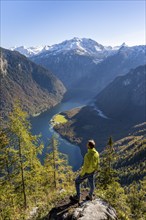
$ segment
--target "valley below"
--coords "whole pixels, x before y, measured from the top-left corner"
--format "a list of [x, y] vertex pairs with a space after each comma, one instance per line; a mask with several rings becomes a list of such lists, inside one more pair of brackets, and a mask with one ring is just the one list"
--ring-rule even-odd
[[[106, 146], [109, 138], [111, 135], [115, 142], [120, 139], [129, 135], [130, 132], [135, 124], [134, 122], [126, 121], [122, 119], [118, 120], [110, 118], [106, 118], [100, 115], [99, 114], [92, 106], [87, 106], [79, 108], [71, 109], [73, 110], [63, 112], [62, 115], [64, 115], [68, 122], [64, 123], [55, 125], [54, 128], [62, 137], [66, 139], [72, 143], [77, 145], [80, 147], [82, 155], [85, 155], [87, 149], [86, 148], [86, 144], [89, 139], [94, 139], [96, 143], [96, 147], [99, 152], [102, 152]], [[139, 121], [140, 124], [144, 121]]]
[[80, 149], [78, 145], [74, 143], [72, 143], [55, 131], [53, 127], [52, 128], [51, 120], [54, 116], [55, 115], [60, 113], [61, 112], [67, 111], [73, 108], [84, 106], [89, 101], [78, 100], [72, 99], [72, 101], [63, 101], [50, 110], [45, 111], [39, 115], [35, 117], [30, 117], [30, 121], [32, 126], [32, 133], [36, 135], [41, 134], [41, 138], [44, 144], [44, 150], [42, 155], [41, 156], [41, 161], [43, 161], [47, 148], [49, 144], [49, 139], [53, 136], [51, 135], [56, 134], [57, 138], [59, 142], [59, 150], [63, 153], [67, 154], [69, 160], [69, 164], [73, 167], [73, 170], [78, 170], [80, 167], [82, 163], [83, 159]]
[[[59, 151], [66, 154], [68, 157], [69, 165], [71, 165], [74, 171], [77, 171], [81, 166], [83, 162], [83, 157], [87, 151], [86, 144], [89, 139], [94, 139], [96, 143], [96, 148], [99, 152], [101, 156], [107, 144], [109, 138], [111, 135], [114, 141], [114, 146], [117, 153], [117, 159], [114, 166], [118, 170], [121, 180], [121, 184], [128, 184], [135, 180], [142, 179], [145, 175], [145, 161], [144, 157], [145, 153], [146, 123], [141, 119], [138, 121], [134, 121], [130, 122], [127, 118], [127, 121], [121, 118], [121, 120], [113, 119], [108, 117], [100, 110], [89, 102], [89, 100], [87, 101], [72, 99], [72, 101], [65, 101], [59, 104], [53, 108], [42, 113], [38, 116], [29, 118], [32, 125], [32, 133], [35, 135], [41, 134], [41, 139], [44, 144], [44, 149], [40, 159], [43, 162], [50, 140], [53, 134], [55, 134], [59, 142]], [[59, 116], [63, 116], [65, 120], [63, 123], [59, 122], [52, 126], [52, 121], [54, 117]]]

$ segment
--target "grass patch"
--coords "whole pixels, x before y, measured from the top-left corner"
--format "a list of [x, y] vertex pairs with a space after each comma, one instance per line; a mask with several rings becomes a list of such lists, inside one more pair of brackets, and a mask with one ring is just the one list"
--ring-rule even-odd
[[58, 114], [56, 115], [55, 115], [51, 121], [51, 122], [53, 126], [57, 124], [62, 124], [67, 122], [68, 121], [65, 117], [64, 115]]

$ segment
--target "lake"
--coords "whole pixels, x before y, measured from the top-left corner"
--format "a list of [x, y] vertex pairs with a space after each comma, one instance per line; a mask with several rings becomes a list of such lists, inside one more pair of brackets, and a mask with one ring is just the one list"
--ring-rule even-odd
[[[63, 102], [54, 107], [53, 109], [49, 110], [46, 111], [40, 114], [39, 116], [33, 117], [30, 119], [32, 126], [32, 133], [36, 135], [41, 134], [42, 136], [42, 138], [41, 138], [43, 142], [45, 147], [44, 148], [43, 153], [40, 159], [43, 161], [44, 156], [46, 152], [46, 149], [49, 143], [49, 140], [54, 133], [56, 133], [53, 129], [50, 123], [51, 118], [56, 114], [60, 112], [61, 112], [87, 104], [87, 101], [75, 100], [71, 100], [69, 101]], [[69, 164], [71, 165], [74, 171], [78, 170], [82, 164], [83, 159], [81, 154], [80, 149], [78, 146], [74, 145], [63, 139], [57, 134], [58, 139], [59, 143], [59, 151], [68, 155]]]

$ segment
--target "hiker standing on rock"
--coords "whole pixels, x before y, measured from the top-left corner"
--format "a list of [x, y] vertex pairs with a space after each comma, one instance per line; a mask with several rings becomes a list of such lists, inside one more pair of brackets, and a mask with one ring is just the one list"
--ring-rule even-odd
[[75, 196], [71, 196], [70, 199], [73, 201], [79, 202], [80, 200], [80, 184], [86, 179], [88, 179], [88, 181], [90, 189], [89, 195], [87, 196], [86, 197], [87, 200], [92, 200], [92, 198], [95, 186], [94, 179], [94, 175], [97, 170], [98, 170], [99, 164], [99, 155], [95, 148], [95, 144], [94, 140], [89, 140], [87, 144], [88, 152], [85, 154], [84, 159], [83, 167], [82, 167], [80, 175], [76, 178], [75, 182], [76, 192], [77, 194]]

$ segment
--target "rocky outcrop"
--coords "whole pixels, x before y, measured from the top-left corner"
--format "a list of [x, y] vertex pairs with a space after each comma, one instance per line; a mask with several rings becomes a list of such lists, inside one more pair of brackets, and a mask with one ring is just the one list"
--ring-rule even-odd
[[70, 207], [68, 203], [68, 206], [66, 205], [58, 207], [53, 208], [50, 212], [47, 218], [44, 219], [48, 220], [46, 219], [51, 220], [116, 220], [118, 219], [116, 213], [115, 209], [112, 207], [107, 203], [101, 199], [99, 198], [96, 199], [92, 201], [85, 201], [80, 204], [80, 206], [76, 205], [70, 205]]

